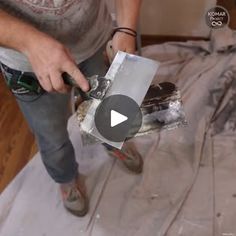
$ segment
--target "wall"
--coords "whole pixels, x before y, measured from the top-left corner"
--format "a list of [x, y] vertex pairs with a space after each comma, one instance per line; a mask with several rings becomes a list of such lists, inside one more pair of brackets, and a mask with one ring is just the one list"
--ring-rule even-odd
[[224, 7], [229, 11], [230, 17], [230, 22], [229, 26], [230, 28], [235, 30], [236, 28], [236, 0], [218, 0], [218, 4]]
[[[209, 28], [206, 26], [204, 17], [206, 10], [210, 8], [216, 4], [216, 0], [143, 0], [140, 23], [142, 34], [155, 35], [165, 35], [196, 36], [200, 36], [207, 37], [209, 34]], [[112, 10], [114, 7], [114, 0], [107, 0], [109, 6]]]
[[142, 34], [155, 35], [169, 35], [192, 36], [208, 36], [210, 31], [205, 22], [205, 14], [206, 10], [210, 8], [216, 4], [216, 0], [143, 0], [140, 23], [141, 27]]

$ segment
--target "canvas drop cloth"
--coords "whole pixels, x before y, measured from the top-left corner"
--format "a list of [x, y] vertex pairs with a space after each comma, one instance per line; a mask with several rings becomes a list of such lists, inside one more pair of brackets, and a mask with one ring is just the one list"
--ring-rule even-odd
[[[211, 37], [211, 41], [207, 42], [168, 43], [146, 47], [142, 50], [144, 56], [161, 61], [161, 66], [154, 82], [170, 81], [177, 84], [182, 93], [188, 126], [173, 130], [140, 137], [133, 141], [144, 158], [144, 171], [142, 175], [133, 175], [126, 171], [119, 161], [108, 156], [101, 145], [96, 145], [83, 148], [83, 155], [77, 157], [80, 164], [80, 172], [86, 176], [86, 182], [90, 199], [90, 210], [87, 216], [83, 218], [78, 218], [71, 215], [64, 210], [57, 185], [50, 179], [42, 165], [39, 154], [26, 166], [0, 196], [0, 236], [155, 236], [236, 236], [236, 85], [236, 34], [228, 29], [215, 31]], [[69, 129], [74, 146], [78, 151], [80, 137], [74, 116], [69, 121]]]

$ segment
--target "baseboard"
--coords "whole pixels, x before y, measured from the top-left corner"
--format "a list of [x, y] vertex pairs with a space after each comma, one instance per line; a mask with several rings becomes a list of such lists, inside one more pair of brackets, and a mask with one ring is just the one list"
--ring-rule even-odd
[[204, 37], [186, 36], [162, 35], [143, 35], [141, 36], [142, 42], [142, 46], [145, 46], [154, 44], [158, 44], [166, 42], [174, 41], [181, 42], [185, 42], [189, 40], [208, 40], [209, 38]]

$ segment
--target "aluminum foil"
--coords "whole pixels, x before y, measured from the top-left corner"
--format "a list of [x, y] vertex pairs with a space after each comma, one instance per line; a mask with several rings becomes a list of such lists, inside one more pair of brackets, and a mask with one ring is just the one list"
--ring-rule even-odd
[[142, 125], [139, 131], [135, 136], [140, 136], [146, 134], [163, 130], [164, 129], [171, 129], [179, 127], [188, 124], [185, 118], [185, 114], [181, 98], [180, 92], [174, 84], [169, 82], [165, 82], [157, 85], [152, 85], [149, 89], [145, 98], [141, 106], [141, 110], [143, 115]]
[[[135, 136], [140, 136], [150, 134], [155, 132], [159, 132], [166, 129], [172, 129], [187, 125], [187, 122], [185, 118], [185, 114], [181, 98], [180, 92], [174, 84], [169, 82], [165, 82], [155, 85], [151, 85], [141, 105], [141, 109], [143, 117], [142, 120], [142, 125], [139, 131]], [[77, 118], [80, 125], [83, 121], [89, 109], [93, 102], [91, 100], [85, 101], [78, 107], [77, 114]], [[102, 142], [96, 138], [85, 132], [81, 129], [82, 138], [84, 145], [92, 144]], [[132, 137], [127, 137], [128, 140]]]

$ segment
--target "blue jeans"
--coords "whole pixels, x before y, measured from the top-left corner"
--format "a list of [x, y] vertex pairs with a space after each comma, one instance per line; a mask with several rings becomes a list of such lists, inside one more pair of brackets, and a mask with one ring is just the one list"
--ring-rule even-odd
[[[74, 150], [67, 131], [67, 122], [70, 115], [69, 103], [70, 101], [70, 94], [44, 93], [40, 98], [34, 99], [36, 95], [16, 95], [19, 106], [36, 138], [39, 150], [44, 164], [49, 175], [58, 183], [65, 183], [70, 181], [78, 175], [78, 163], [76, 162]], [[107, 69], [104, 63], [102, 52], [103, 52], [103, 47], [99, 51], [90, 58], [80, 64], [79, 67], [82, 72], [85, 76], [91, 76], [97, 74], [103, 76], [105, 75]], [[31, 102], [26, 102], [21, 100], [31, 100]]]

